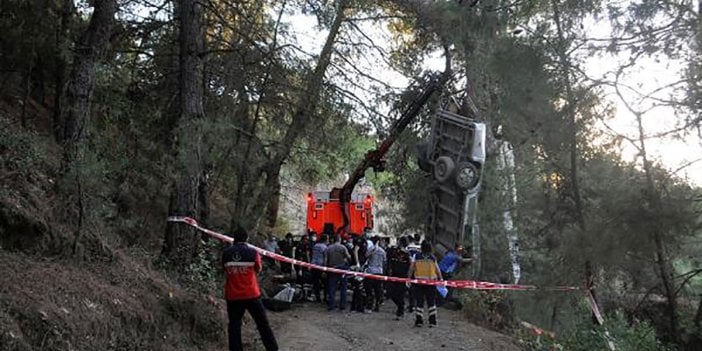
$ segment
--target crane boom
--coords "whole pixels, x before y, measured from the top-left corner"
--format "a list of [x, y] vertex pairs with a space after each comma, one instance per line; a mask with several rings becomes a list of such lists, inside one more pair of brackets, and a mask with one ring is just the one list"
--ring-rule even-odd
[[380, 171], [384, 170], [384, 157], [399, 136], [406, 128], [419, 114], [423, 107], [434, 93], [448, 80], [449, 72], [445, 72], [438, 78], [435, 76], [431, 78], [419, 96], [412, 101], [399, 118], [391, 125], [389, 134], [376, 149], [367, 152], [363, 160], [355, 169], [349, 178], [341, 188], [334, 188], [331, 192], [331, 197], [339, 200], [341, 204], [341, 208], [343, 219], [342, 225], [335, 230], [338, 234], [346, 231], [349, 223], [347, 204], [350, 202], [353, 191], [358, 182], [363, 178], [367, 169], [372, 167], [375, 171]]

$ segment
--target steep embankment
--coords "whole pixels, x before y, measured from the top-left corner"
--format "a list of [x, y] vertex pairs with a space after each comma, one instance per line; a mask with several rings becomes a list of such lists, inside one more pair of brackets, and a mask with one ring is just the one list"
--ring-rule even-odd
[[[96, 215], [85, 228], [79, 245], [74, 245], [75, 234], [65, 222], [71, 213], [66, 214], [57, 195], [58, 170], [60, 166], [60, 149], [48, 134], [50, 113], [29, 109], [39, 125], [45, 125], [42, 132], [24, 129], [10, 116], [19, 114], [15, 99], [5, 96], [0, 99], [0, 350], [182, 350], [223, 349], [226, 341], [225, 321], [221, 302], [189, 292], [151, 266], [156, 252], [124, 245], [114, 229], [108, 232], [105, 220], [123, 220], [117, 216]], [[134, 235], [162, 232], [162, 228], [148, 226], [134, 230]], [[91, 209], [96, 211], [108, 206], [96, 201]], [[161, 218], [157, 212], [150, 217]]]
[[225, 339], [223, 311], [219, 302], [207, 303], [210, 299], [194, 297], [148, 268], [125, 257], [117, 257], [111, 262], [75, 262], [51, 259], [0, 250], [0, 350], [176, 350], [221, 349]]

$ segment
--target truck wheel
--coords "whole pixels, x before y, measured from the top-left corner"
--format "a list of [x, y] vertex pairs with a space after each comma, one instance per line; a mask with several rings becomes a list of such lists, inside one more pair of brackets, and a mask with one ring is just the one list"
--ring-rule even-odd
[[450, 157], [444, 156], [440, 156], [442, 157], [437, 158], [436, 162], [434, 166], [434, 176], [436, 180], [440, 182], [444, 182], [448, 180], [453, 174], [455, 169], [455, 163]]
[[474, 188], [478, 184], [480, 173], [478, 169], [475, 164], [468, 162], [461, 162], [457, 168], [456, 175], [456, 183], [460, 188], [465, 190]]

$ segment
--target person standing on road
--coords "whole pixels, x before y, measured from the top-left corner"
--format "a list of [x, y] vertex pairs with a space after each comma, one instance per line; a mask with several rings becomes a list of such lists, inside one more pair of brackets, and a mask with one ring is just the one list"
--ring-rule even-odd
[[362, 235], [356, 236], [352, 239], [353, 243], [353, 263], [359, 270], [364, 270], [367, 258], [367, 250], [369, 246], [369, 241], [365, 233]]
[[[295, 246], [295, 259], [305, 262], [310, 262], [311, 256], [311, 247], [310, 241], [307, 235], [303, 235], [300, 239]], [[296, 274], [297, 278], [297, 282], [301, 287], [304, 292], [304, 284], [309, 281], [309, 270], [301, 266], [295, 266]]]
[[[385, 272], [385, 266], [387, 262], [386, 253], [378, 237], [374, 236], [371, 241], [373, 245], [367, 250], [367, 273], [378, 275], [383, 275]], [[365, 279], [365, 289], [368, 295], [366, 303], [366, 312], [375, 311], [373, 312], [378, 312], [384, 297], [382, 281], [374, 279]]]
[[[443, 280], [440, 271], [430, 243], [426, 240], [421, 243], [421, 252], [411, 264], [408, 277], [415, 279], [436, 280]], [[435, 286], [431, 285], [423, 285], [417, 284], [415, 287], [417, 301], [415, 326], [423, 326], [424, 308], [425, 301], [428, 309], [429, 321], [430, 327], [437, 325], [436, 295], [437, 291]]]
[[[411, 261], [414, 261], [416, 257], [420, 254], [421, 250], [419, 243], [416, 239], [416, 236], [408, 235], [408, 243], [407, 250]], [[410, 284], [406, 287], [408, 287], [409, 293], [409, 312], [411, 313], [415, 312], [416, 302], [416, 288], [414, 284]]]
[[[370, 231], [366, 229], [362, 235], [353, 235], [350, 241], [352, 246], [352, 270], [358, 272], [364, 272], [367, 268], [366, 263], [367, 259], [366, 254], [369, 244], [365, 233]], [[365, 279], [361, 277], [354, 277], [351, 281], [352, 296], [351, 309], [352, 311], [361, 313], [366, 312], [367, 300], [367, 292]]]
[[[331, 240], [332, 244], [328, 246], [325, 252], [325, 266], [345, 270], [349, 268], [349, 262], [351, 257], [346, 247], [340, 244], [338, 236], [334, 235]], [[337, 307], [335, 297], [338, 284], [340, 291], [340, 299], [339, 310], [344, 310], [346, 306], [347, 284], [347, 277], [343, 274], [328, 272], [328, 294], [327, 298], [328, 306], [328, 310], [331, 311]]]
[[[264, 242], [264, 249], [271, 252], [275, 253], [279, 253], [279, 249], [276, 237], [271, 234], [268, 234], [268, 238]], [[275, 260], [269, 257], [263, 257], [264, 261], [266, 262], [267, 268], [273, 268], [277, 265], [276, 264]]]
[[[401, 237], [398, 241], [398, 246], [389, 248], [387, 253], [388, 259], [388, 275], [394, 277], [400, 277], [404, 278], [408, 276], [411, 260], [410, 256], [406, 249], [408, 242], [407, 237]], [[390, 297], [397, 307], [395, 312], [396, 320], [400, 320], [404, 316], [405, 306], [405, 298], [407, 287], [405, 283], [395, 282], [390, 282], [388, 286], [388, 290]]]
[[[325, 265], [325, 251], [327, 250], [328, 238], [326, 234], [322, 234], [319, 239], [312, 248], [311, 263], [316, 265], [323, 266]], [[324, 286], [325, 296], [324, 301], [326, 301], [326, 290], [327, 285], [324, 281], [322, 276], [323, 274], [322, 270], [313, 269], [311, 273], [312, 273], [312, 277], [313, 291], [315, 298], [317, 302], [322, 302], [321, 290]]]
[[242, 351], [241, 327], [243, 315], [247, 310], [254, 320], [266, 350], [271, 351], [278, 350], [277, 342], [269, 324], [261, 299], [261, 295], [257, 279], [257, 273], [261, 271], [261, 258], [258, 252], [247, 245], [248, 234], [243, 228], [239, 227], [233, 233], [234, 243], [223, 251], [222, 262], [226, 277], [225, 290], [225, 298], [227, 302], [229, 347], [230, 351]]
[[[295, 243], [293, 239], [293, 235], [291, 233], [287, 233], [284, 240], [279, 243], [279, 248], [282, 255], [293, 259], [293, 255], [295, 248]], [[281, 272], [284, 274], [291, 274], [292, 270], [292, 265], [288, 263], [281, 262]]]

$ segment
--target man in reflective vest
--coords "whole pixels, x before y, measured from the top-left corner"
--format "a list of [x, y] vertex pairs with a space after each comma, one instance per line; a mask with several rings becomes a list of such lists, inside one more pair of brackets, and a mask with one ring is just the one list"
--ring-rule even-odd
[[[433, 251], [431, 244], [426, 240], [421, 243], [421, 252], [411, 264], [408, 276], [413, 279], [436, 280], [443, 280], [435, 257]], [[429, 321], [429, 327], [437, 326], [436, 295], [437, 291], [435, 286], [418, 284], [415, 286], [417, 302], [415, 326], [419, 327], [423, 325], [424, 309], [424, 304], [425, 300], [428, 309]]]
[[241, 226], [233, 232], [234, 243], [223, 251], [222, 261], [226, 276], [225, 293], [229, 323], [228, 330], [230, 351], [238, 351], [242, 350], [241, 330], [242, 320], [245, 311], [248, 311], [254, 320], [266, 350], [271, 351], [278, 350], [278, 345], [269, 324], [261, 299], [261, 295], [257, 279], [257, 273], [261, 271], [261, 258], [257, 251], [247, 245], [248, 233]]

